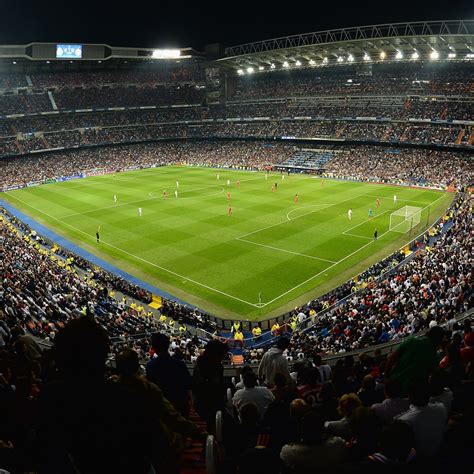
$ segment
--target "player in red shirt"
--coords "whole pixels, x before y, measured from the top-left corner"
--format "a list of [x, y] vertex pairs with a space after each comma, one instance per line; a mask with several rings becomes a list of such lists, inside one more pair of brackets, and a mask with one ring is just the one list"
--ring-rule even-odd
[[166, 198], [167, 197], [167, 193], [165, 189], [163, 192], [163, 197]]
[[227, 199], [230, 200], [231, 196], [230, 192], [227, 192]]
[[236, 184], [239, 189], [240, 187], [240, 180], [237, 180]]
[[228, 210], [228, 214], [231, 215], [232, 215], [232, 209], [231, 205], [229, 205]]
[[299, 201], [299, 197], [298, 194], [295, 194], [294, 201], [296, 203], [300, 202]]
[[380, 201], [378, 197], [377, 196], [376, 203], [376, 207], [379, 208], [380, 208]]
[[275, 187], [273, 184], [271, 189], [273, 193], [274, 191], [275, 193]]

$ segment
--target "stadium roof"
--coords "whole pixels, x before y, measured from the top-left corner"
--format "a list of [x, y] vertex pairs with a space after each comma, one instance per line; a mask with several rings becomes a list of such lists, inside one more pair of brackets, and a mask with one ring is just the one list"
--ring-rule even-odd
[[267, 40], [226, 48], [225, 53], [226, 57], [220, 59], [219, 63], [234, 69], [241, 74], [272, 70], [347, 64], [368, 64], [392, 62], [439, 61], [443, 60], [456, 61], [474, 61], [474, 20], [450, 20], [384, 24], [336, 29], [290, 36]]

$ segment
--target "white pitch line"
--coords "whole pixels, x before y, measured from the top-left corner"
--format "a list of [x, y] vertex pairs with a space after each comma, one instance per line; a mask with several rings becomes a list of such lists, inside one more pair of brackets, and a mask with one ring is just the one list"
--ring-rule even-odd
[[[134, 258], [171, 274], [180, 278], [182, 278], [195, 284], [230, 298], [254, 307], [259, 307], [255, 304], [242, 299], [196, 281], [190, 278], [168, 269], [164, 267], [160, 266], [140, 257], [130, 253], [105, 241], [101, 240], [100, 243], [108, 246]], [[25, 201], [17, 197], [12, 195], [8, 192], [5, 193], [9, 195], [15, 199], [25, 204], [29, 207], [59, 222], [64, 225], [68, 226], [76, 231], [85, 235], [92, 239], [95, 239], [95, 237], [67, 223], [62, 221], [58, 218], [52, 216], [47, 213], [36, 208]]]
[[324, 261], [330, 263], [336, 263], [335, 261], [317, 257], [309, 255], [291, 251], [268, 245], [259, 243], [244, 239], [238, 238], [235, 239], [237, 240], [248, 243], [267, 248], [274, 250], [292, 254], [295, 255], [312, 259], [317, 260]]
[[264, 227], [243, 235], [236, 237], [236, 239], [241, 239], [248, 236], [262, 231], [267, 229], [272, 228], [285, 223], [291, 222], [295, 220], [305, 216], [334, 206], [348, 201], [356, 199], [361, 196], [355, 196], [357, 197], [352, 196], [352, 197], [335, 203], [324, 205], [320, 208], [298, 216], [292, 219], [288, 220], [281, 221], [277, 223]]
[[[413, 203], [426, 205], [426, 201], [419, 201], [408, 199], [402, 199], [397, 197], [397, 201], [405, 202], [409, 202]], [[364, 196], [371, 197], [389, 200], [393, 200], [393, 197], [381, 196], [374, 195], [368, 194], [364, 194], [360, 196]]]
[[363, 236], [356, 234], [354, 234], [345, 232], [342, 234], [349, 236], [361, 238], [371, 240], [373, 239], [370, 237]]
[[289, 217], [292, 213], [301, 209], [312, 208], [317, 207], [321, 207], [325, 205], [323, 204], [313, 204], [315, 205], [310, 205], [304, 206], [297, 208], [293, 209], [287, 213], [287, 220], [289, 221], [294, 220]]
[[[316, 278], [323, 273], [333, 268], [340, 263], [359, 252], [363, 249], [370, 245], [374, 243], [375, 241], [371, 239], [371, 241], [361, 247], [332, 265], [328, 267], [307, 279], [301, 283], [283, 293], [277, 297], [263, 304], [263, 307], [270, 304], [291, 292], [300, 287], [304, 285], [310, 281]], [[444, 194], [428, 205], [421, 209], [423, 210], [433, 205], [442, 198], [444, 197]], [[387, 229], [387, 231], [383, 233], [378, 237], [379, 239], [391, 231]]]

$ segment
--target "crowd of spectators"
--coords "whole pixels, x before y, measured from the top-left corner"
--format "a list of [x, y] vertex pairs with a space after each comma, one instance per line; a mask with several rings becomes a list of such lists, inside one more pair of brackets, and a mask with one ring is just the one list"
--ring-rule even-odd
[[340, 153], [327, 164], [326, 172], [328, 176], [353, 178], [363, 180], [382, 182], [390, 182], [425, 185], [427, 182], [436, 187], [444, 188], [451, 183], [471, 183], [474, 177], [474, 169], [471, 156], [467, 155], [419, 149], [380, 149], [376, 147], [358, 147], [352, 149], [351, 153]]

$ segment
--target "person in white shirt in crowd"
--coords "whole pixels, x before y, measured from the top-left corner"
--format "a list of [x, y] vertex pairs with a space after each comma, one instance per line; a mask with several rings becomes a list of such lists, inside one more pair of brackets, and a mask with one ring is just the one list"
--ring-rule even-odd
[[441, 445], [447, 427], [448, 415], [446, 408], [441, 402], [429, 403], [430, 393], [428, 382], [421, 381], [412, 386], [409, 394], [410, 406], [408, 411], [394, 418], [410, 424], [414, 431], [417, 454], [425, 456], [432, 456], [437, 453]]
[[313, 362], [315, 367], [318, 369], [320, 378], [320, 383], [322, 384], [331, 380], [332, 378], [332, 371], [331, 367], [327, 364], [323, 364], [321, 355], [319, 354], [315, 354], [313, 358]]
[[395, 417], [405, 412], [409, 409], [410, 403], [407, 398], [402, 398], [402, 388], [398, 379], [388, 379], [385, 384], [384, 391], [385, 389], [385, 400], [380, 403], [376, 403], [371, 406], [371, 409], [374, 410], [379, 419], [383, 422], [389, 422]]
[[266, 352], [263, 356], [258, 369], [258, 378], [266, 385], [270, 387], [274, 385], [274, 380], [275, 374], [279, 372], [284, 375], [288, 383], [292, 381], [288, 366], [288, 361], [283, 355], [284, 351], [289, 347], [291, 341], [287, 338], [280, 338], [277, 342], [275, 347], [273, 347]]
[[232, 402], [235, 408], [240, 411], [241, 407], [248, 403], [252, 403], [256, 405], [258, 409], [260, 419], [263, 419], [268, 407], [275, 399], [275, 398], [271, 391], [266, 387], [261, 387], [257, 386], [257, 377], [252, 371], [248, 371], [243, 374], [242, 380], [243, 379], [244, 388], [237, 391], [233, 397]]

